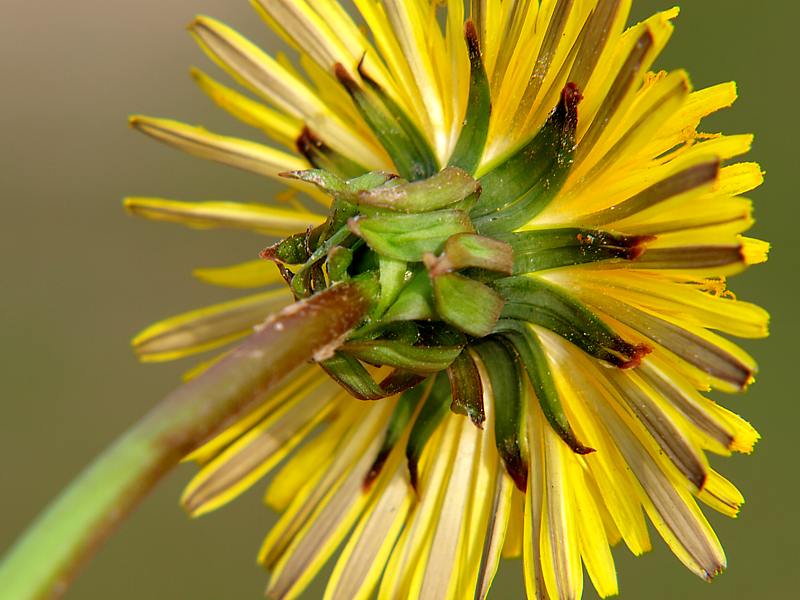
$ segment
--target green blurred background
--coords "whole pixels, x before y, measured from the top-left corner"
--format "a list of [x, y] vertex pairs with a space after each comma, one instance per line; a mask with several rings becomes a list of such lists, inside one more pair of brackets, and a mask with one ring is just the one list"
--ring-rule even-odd
[[[126, 193], [193, 199], [266, 200], [278, 189], [261, 178], [190, 158], [129, 131], [125, 117], [132, 112], [185, 119], [221, 131], [252, 135], [218, 111], [195, 89], [186, 71], [189, 65], [209, 66], [184, 29], [192, 15], [206, 12], [227, 21], [272, 51], [281, 47], [243, 0], [171, 0], [40, 2], [3, 0], [0, 24], [0, 155], [2, 292], [0, 296], [0, 384], [2, 408], [0, 434], [0, 549], [5, 548], [46, 503], [99, 451], [176, 384], [187, 364], [141, 366], [132, 357], [127, 340], [141, 327], [160, 317], [232, 296], [191, 280], [191, 267], [221, 265], [254, 256], [264, 243], [254, 235], [226, 232], [203, 233], [130, 219], [121, 210], [120, 201]], [[616, 552], [623, 598], [795, 598], [798, 543], [797, 475], [798, 397], [790, 366], [797, 348], [796, 280], [799, 264], [794, 178], [797, 79], [794, 66], [798, 8], [792, 3], [743, 0], [686, 0], [675, 36], [658, 65], [667, 68], [687, 66], [697, 87], [735, 78], [742, 96], [734, 108], [708, 121], [705, 130], [758, 133], [752, 157], [769, 170], [767, 184], [754, 193], [759, 221], [754, 234], [774, 242], [772, 261], [740, 277], [733, 286], [740, 296], [766, 305], [774, 314], [772, 339], [744, 345], [761, 360], [761, 378], [746, 397], [729, 398], [729, 406], [748, 417], [765, 436], [754, 456], [725, 460], [722, 470], [738, 484], [749, 500], [737, 522], [710, 515], [729, 555], [729, 571], [709, 587], [685, 571], [657, 540], [653, 553], [635, 560], [622, 548]], [[184, 466], [161, 486], [97, 556], [67, 597], [77, 599], [219, 599], [260, 597], [266, 577], [254, 564], [255, 553], [274, 516], [260, 506], [260, 488], [224, 510], [192, 522], [178, 509], [177, 498], [193, 469]], [[496, 599], [523, 597], [519, 562], [503, 567], [492, 597]], [[635, 1], [636, 18], [670, 5], [661, 0]], [[317, 584], [305, 597], [319, 598], [322, 588]]]

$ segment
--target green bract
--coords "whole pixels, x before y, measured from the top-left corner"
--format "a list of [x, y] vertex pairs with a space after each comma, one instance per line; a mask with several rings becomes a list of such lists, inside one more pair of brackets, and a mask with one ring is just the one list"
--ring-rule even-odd
[[475, 172], [486, 136], [490, 106], [479, 52], [471, 53], [473, 77], [465, 126], [450, 165], [439, 170], [430, 149], [411, 125], [397, 115], [391, 101], [366, 77], [361, 84], [337, 71], [338, 76], [394, 159], [400, 173], [372, 172], [348, 178], [348, 171], [320, 168], [284, 174], [288, 177], [312, 184], [331, 196], [330, 214], [325, 224], [288, 237], [261, 254], [277, 263], [296, 298], [307, 298], [341, 281], [356, 281], [371, 292], [372, 307], [359, 327], [329, 356], [319, 357], [322, 368], [353, 396], [367, 401], [402, 393], [387, 437], [366, 484], [376, 478], [397, 439], [392, 433], [415, 419], [406, 453], [414, 482], [423, 446], [448, 409], [468, 417], [478, 428], [484, 425], [484, 387], [491, 388], [498, 451], [515, 482], [523, 490], [527, 474], [521, 432], [526, 381], [531, 387], [554, 431], [577, 453], [592, 452], [574, 433], [562, 405], [536, 327], [547, 329], [569, 340], [593, 356], [623, 369], [637, 364], [648, 349], [625, 341], [581, 302], [538, 276], [540, 272], [590, 262], [616, 263], [639, 259], [651, 238], [594, 229], [519, 230], [555, 196], [571, 170], [580, 92], [570, 83], [542, 129], [530, 140], [477, 178]]

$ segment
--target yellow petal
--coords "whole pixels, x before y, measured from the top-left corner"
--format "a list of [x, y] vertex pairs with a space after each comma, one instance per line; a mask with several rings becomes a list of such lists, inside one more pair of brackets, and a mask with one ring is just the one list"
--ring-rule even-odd
[[547, 600], [549, 596], [546, 589], [542, 551], [543, 524], [546, 509], [544, 499], [546, 486], [544, 460], [545, 453], [543, 430], [547, 427], [539, 410], [528, 411], [527, 424], [527, 435], [530, 454], [527, 491], [525, 495], [523, 534], [523, 561], [525, 588], [528, 600]]
[[721, 419], [725, 421], [734, 433], [731, 446], [731, 450], [747, 454], [751, 453], [761, 436], [752, 425], [734, 413], [708, 399], [707, 409], [715, 413]]
[[270, 137], [294, 151], [296, 141], [302, 132], [303, 126], [302, 122], [295, 118], [272, 109], [259, 102], [253, 100], [216, 81], [198, 69], [192, 69], [191, 73], [193, 78], [200, 88], [220, 107], [242, 122], [262, 130]]
[[544, 438], [544, 480], [546, 484], [540, 543], [540, 548], [542, 559], [542, 569], [546, 588], [552, 597], [563, 598], [580, 598], [582, 591], [583, 578], [577, 529], [574, 522], [574, 501], [568, 475], [568, 462], [575, 459], [575, 455], [554, 432], [551, 427], [543, 426], [540, 433]]
[[769, 315], [765, 310], [753, 304], [705, 292], [694, 286], [676, 282], [657, 273], [634, 272], [629, 270], [622, 272], [596, 270], [585, 275], [621, 300], [648, 308], [659, 314], [663, 314], [682, 319], [694, 325], [720, 331], [744, 338], [760, 338], [768, 335]]
[[656, 15], [625, 32], [619, 41], [616, 53], [609, 66], [610, 72], [601, 80], [598, 69], [584, 93], [585, 101], [582, 107], [583, 120], [578, 125], [578, 136], [580, 144], [584, 146], [583, 152], [590, 150], [606, 131], [613, 131], [625, 117], [628, 110], [634, 102], [639, 88], [648, 70], [672, 34], [673, 27], [670, 21], [677, 15], [677, 10], [673, 9]]
[[[744, 390], [752, 381], [758, 367], [752, 357], [732, 342], [702, 327], [698, 327], [665, 313], [659, 313], [628, 301], [618, 299], [584, 275], [590, 271], [573, 270], [568, 273], [563, 272], [545, 275], [546, 280], [565, 286], [585, 302], [596, 309], [621, 335], [632, 342], [645, 342], [656, 352], [669, 351], [676, 363], [689, 368], [695, 368], [706, 375], [708, 383], [724, 391], [734, 392]], [[686, 280], [693, 279], [687, 274]]]
[[379, 485], [372, 503], [365, 511], [338, 560], [325, 591], [324, 600], [365, 600], [373, 597], [374, 592], [396, 540], [401, 531], [415, 498], [402, 459], [402, 446], [397, 446], [388, 461], [381, 476], [382, 481], [373, 485]]
[[587, 488], [582, 467], [580, 461], [576, 458], [568, 463], [569, 473], [568, 477], [573, 495], [573, 502], [575, 521], [572, 526], [577, 528], [581, 557], [592, 582], [601, 599], [618, 594], [618, 586], [614, 562], [602, 517], [594, 498]]
[[337, 407], [337, 414], [332, 417], [333, 422], [329, 425], [315, 438], [307, 443], [295, 453], [293, 457], [285, 463], [281, 469], [272, 479], [265, 493], [264, 500], [267, 505], [279, 512], [284, 511], [300, 493], [304, 486], [322, 477], [335, 456], [335, 452], [360, 416], [358, 403], [341, 401]]
[[430, 600], [448, 600], [465, 596], [458, 594], [458, 582], [463, 567], [462, 560], [468, 516], [466, 511], [471, 493], [469, 486], [474, 468], [475, 452], [480, 433], [472, 424], [462, 419], [456, 454], [450, 468], [450, 476], [444, 491], [443, 505], [433, 526], [432, 543], [425, 559], [425, 569], [419, 594], [420, 598]]
[[732, 105], [737, 97], [736, 86], [734, 82], [729, 82], [692, 92], [682, 107], [664, 123], [662, 130], [652, 139], [644, 153], [648, 156], [659, 156], [672, 150], [678, 145], [694, 141], [698, 136], [696, 131], [702, 118]]
[[223, 287], [239, 289], [249, 289], [268, 286], [284, 282], [279, 270], [273, 264], [262, 259], [258, 259], [227, 267], [199, 268], [194, 270], [193, 275], [198, 279], [206, 283]]
[[565, 409], [578, 437], [597, 451], [586, 456], [584, 462], [596, 483], [603, 502], [626, 544], [633, 554], [640, 555], [650, 550], [651, 546], [644, 516], [637, 494], [638, 484], [626, 464], [611, 436], [598, 420], [593, 408], [597, 403], [605, 401], [600, 390], [590, 381], [591, 373], [580, 367], [586, 359], [584, 354], [555, 334], [541, 328], [536, 328], [536, 333], [545, 343], [553, 364], [574, 364], [576, 368], [567, 372], [561, 369], [553, 371], [560, 395], [563, 399]]
[[[489, 506], [490, 518], [483, 546], [483, 560], [480, 566], [475, 596], [476, 600], [486, 600], [501, 560], [505, 554], [504, 549], [508, 539], [509, 526], [512, 512], [518, 515], [521, 521], [521, 511], [513, 509], [518, 508], [519, 504], [512, 504], [514, 485], [510, 478], [505, 475], [502, 465], [497, 458], [494, 498]], [[518, 534], [522, 534], [521, 528]]]
[[139, 358], [146, 362], [157, 362], [173, 360], [215, 348], [248, 334], [254, 326], [260, 323], [268, 316], [290, 302], [291, 297], [287, 290], [280, 289], [195, 310], [157, 322], [144, 330], [133, 339], [132, 344]]
[[511, 504], [512, 504], [506, 538], [503, 546], [502, 553], [502, 558], [519, 558], [523, 553], [524, 507], [525, 499], [523, 494], [513, 485]]
[[332, 381], [318, 378], [315, 386], [307, 388], [300, 394], [296, 394], [203, 467], [186, 488], [181, 500], [184, 507], [192, 517], [200, 516], [226, 504], [243, 493], [264, 476], [285, 457], [324, 419], [335, 409], [335, 397], [342, 394], [340, 388]]
[[697, 497], [707, 505], [717, 511], [731, 518], [737, 518], [740, 509], [744, 502], [744, 498], [737, 488], [729, 481], [715, 471], [711, 469], [706, 486]]
[[304, 81], [295, 76], [271, 57], [229, 27], [211, 17], [199, 16], [190, 26], [190, 30], [199, 44], [208, 55], [239, 82], [253, 90], [284, 112], [304, 122], [329, 145], [339, 152], [351, 158], [369, 155], [374, 149], [352, 132], [351, 128], [326, 106]]
[[248, 204], [232, 202], [190, 202], [153, 198], [134, 197], [125, 199], [125, 208], [132, 214], [153, 220], [178, 223], [197, 228], [229, 228], [246, 229], [269, 235], [285, 236], [304, 231], [308, 228], [319, 225], [324, 221], [324, 217], [315, 213], [283, 209], [257, 204]]
[[[419, 88], [426, 111], [415, 115], [417, 120], [430, 119], [433, 129], [432, 143], [438, 154], [440, 161], [444, 162], [449, 144], [446, 128], [446, 122], [443, 106], [443, 95], [432, 59], [432, 53], [428, 52], [429, 47], [443, 44], [441, 32], [435, 17], [435, 13], [431, 14], [429, 10], [430, 6], [427, 1], [415, 0], [386, 0], [383, 4], [385, 11], [406, 61]], [[430, 130], [426, 126], [422, 130]]]
[[771, 246], [770, 243], [757, 239], [745, 237], [740, 237], [743, 245], [742, 249], [745, 262], [748, 265], [760, 264], [766, 262], [768, 257]]
[[[395, 86], [386, 88], [391, 93], [394, 88], [394, 99], [403, 106], [408, 107], [407, 114], [412, 115], [425, 115], [425, 106], [418, 85], [390, 23], [383, 6], [374, 0], [353, 0], [356, 6], [375, 39], [376, 46], [396, 82]], [[429, 119], [422, 118], [418, 124], [421, 130], [426, 132], [432, 137], [432, 126]], [[373, 67], [367, 65], [369, 75], [374, 73]]]
[[259, 554], [259, 562], [274, 572], [269, 584], [269, 592], [278, 597], [293, 597], [300, 593], [330, 555], [358, 517], [371, 496], [362, 492], [364, 477], [372, 463], [382, 440], [379, 432], [383, 429], [393, 408], [391, 401], [361, 404], [361, 418], [335, 453], [333, 462], [326, 468], [321, 479], [311, 478], [296, 497], [266, 538]]
[[[408, 521], [402, 535], [395, 546], [388, 563], [379, 590], [379, 600], [392, 600], [396, 598], [414, 597], [418, 592], [424, 570], [425, 559], [429, 551], [434, 524], [441, 508], [446, 486], [448, 473], [456, 450], [458, 427], [460, 417], [448, 415], [426, 445], [421, 460], [421, 478], [419, 484], [419, 501]], [[417, 590], [416, 594], [411, 590]]]
[[317, 63], [326, 68], [331, 69], [335, 63], [340, 63], [350, 70], [358, 59], [347, 50], [339, 38], [329, 26], [304, 0], [256, 0], [257, 4], [274, 19], [286, 33], [292, 37], [295, 45], [313, 58]]
[[135, 116], [130, 119], [131, 126], [156, 139], [195, 156], [210, 160], [279, 180], [279, 174], [286, 171], [307, 169], [309, 165], [305, 160], [258, 143], [212, 133], [201, 127], [190, 126], [176, 121], [139, 116]]
[[478, 442], [474, 450], [475, 454], [472, 478], [467, 491], [469, 503], [466, 515], [466, 528], [461, 544], [461, 559], [456, 590], [456, 598], [472, 595], [481, 598], [486, 596], [499, 564], [511, 506], [511, 489], [514, 485], [506, 474], [497, 453], [494, 435], [494, 405], [490, 402], [484, 402], [486, 420], [482, 431], [475, 430]]
[[[186, 457], [183, 461], [194, 461], [201, 465], [206, 464], [232, 443], [263, 420], [265, 416], [273, 412], [296, 394], [301, 393], [307, 387], [314, 387], [314, 381], [324, 377], [317, 366], [308, 365], [298, 369], [292, 377], [285, 380], [272, 392], [269, 398], [265, 400], [263, 404], [238, 420], [231, 426], [227, 428]], [[223, 355], [214, 360], [220, 359]]]
[[[692, 571], [699, 576], [710, 580], [724, 569], [726, 563], [725, 556], [718, 539], [687, 489], [676, 486], [674, 479], [663, 470], [666, 463], [642, 445], [644, 438], [634, 431], [636, 424], [628, 415], [605, 402], [599, 402], [594, 406], [596, 413], [608, 429], [625, 458], [626, 462], [640, 483], [642, 492], [640, 498], [651, 520], [674, 554]], [[586, 362], [598, 382], [603, 378], [597, 367]]]
[[581, 181], [581, 185], [589, 187], [596, 178], [612, 169], [616, 162], [631, 160], [641, 153], [643, 148], [664, 126], [664, 122], [684, 104], [689, 94], [691, 86], [687, 74], [683, 71], [674, 71], [640, 94], [641, 98], [636, 99], [628, 112], [614, 130], [610, 124], [604, 134], [593, 146], [581, 146], [576, 157], [576, 164], [569, 178]]

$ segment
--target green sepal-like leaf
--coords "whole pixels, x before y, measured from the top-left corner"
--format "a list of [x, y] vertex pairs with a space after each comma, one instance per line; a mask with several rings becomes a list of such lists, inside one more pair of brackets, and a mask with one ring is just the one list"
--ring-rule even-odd
[[455, 359], [461, 351], [461, 347], [432, 347], [412, 346], [396, 340], [375, 340], [371, 341], [364, 341], [350, 342], [343, 345], [341, 350], [362, 361], [377, 366], [387, 366], [399, 368], [421, 374], [429, 374], [446, 369]]
[[348, 72], [342, 64], [335, 64], [334, 71], [336, 77], [350, 95], [363, 118], [392, 159], [401, 176], [412, 181], [430, 177], [439, 170], [438, 160], [428, 142], [402, 109], [375, 83], [362, 72], [362, 78], [369, 87], [372, 93], [368, 93]]
[[288, 237], [277, 243], [267, 248], [260, 253], [261, 258], [291, 265], [304, 264], [309, 256], [306, 244], [307, 233], [299, 233]]
[[346, 200], [338, 198], [334, 198], [330, 211], [330, 215], [325, 224], [323, 225], [324, 229], [321, 239], [326, 240], [346, 226], [349, 219], [357, 215], [358, 211], [357, 207]]
[[333, 357], [319, 363], [323, 370], [352, 396], [362, 400], [377, 400], [391, 395], [381, 389], [361, 363], [356, 358], [337, 351]]
[[568, 84], [563, 90], [560, 102], [542, 128], [532, 140], [504, 162], [482, 177], [481, 182], [484, 192], [471, 213], [479, 232], [490, 236], [498, 232], [511, 231], [527, 223], [549, 203], [565, 182], [571, 168], [576, 144], [577, 106], [582, 97], [574, 85]]
[[351, 232], [346, 228], [341, 228], [322, 243], [318, 244], [316, 248], [303, 265], [296, 273], [292, 281], [291, 286], [294, 293], [299, 297], [306, 297], [316, 286], [312, 287], [311, 284], [315, 268], [319, 268], [317, 272], [321, 273], [321, 267], [318, 263], [322, 260], [327, 257], [329, 251], [338, 245], [346, 245], [345, 243]]
[[349, 221], [350, 231], [365, 240], [369, 247], [380, 255], [407, 262], [419, 262], [426, 253], [439, 253], [450, 236], [462, 233], [474, 231], [469, 218], [462, 210], [444, 210], [421, 214], [389, 214], [381, 216], [357, 217]]
[[432, 277], [434, 298], [437, 314], [445, 321], [455, 327], [475, 337], [482, 337], [491, 333], [503, 309], [504, 299], [489, 287], [475, 280], [453, 273]]
[[433, 379], [421, 383], [403, 393], [398, 400], [387, 427], [383, 443], [373, 463], [364, 480], [364, 487], [368, 489], [380, 474], [387, 459], [409, 424], [419, 404], [430, 390]]
[[425, 446], [433, 433], [447, 414], [450, 404], [449, 385], [447, 376], [442, 373], [436, 376], [432, 388], [415, 421], [410, 434], [406, 449], [406, 455], [411, 484], [417, 491], [419, 477], [418, 464]]
[[336, 246], [328, 252], [328, 257], [326, 263], [329, 278], [333, 282], [345, 281], [349, 279], [348, 269], [352, 263], [353, 259], [353, 250], [340, 246]]
[[398, 394], [412, 388], [422, 382], [426, 378], [422, 375], [401, 369], [396, 369], [384, 378], [380, 384], [382, 389], [392, 395]]
[[512, 245], [514, 254], [514, 275], [593, 262], [613, 260], [634, 260], [641, 256], [645, 249], [645, 244], [654, 238], [647, 236], [630, 236], [597, 230], [574, 228], [535, 230], [509, 233], [498, 237]]
[[475, 234], [465, 233], [451, 236], [445, 244], [443, 254], [438, 258], [424, 257], [426, 264], [432, 277], [440, 274], [470, 268], [480, 269], [503, 273], [509, 275], [511, 274], [514, 261], [514, 255], [512, 247], [507, 243]]
[[551, 249], [544, 252], [515, 257], [514, 274], [517, 275], [567, 267], [588, 263], [613, 261], [617, 262], [630, 260], [635, 256], [635, 252], [626, 248], [604, 247], [589, 248], [580, 246], [573, 246]]
[[520, 491], [525, 492], [527, 484], [528, 466], [523, 454], [522, 439], [523, 425], [525, 421], [525, 412], [523, 400], [524, 392], [516, 354], [512, 347], [492, 338], [478, 341], [474, 347], [485, 367], [488, 377], [494, 409], [496, 446], [508, 473]]
[[495, 166], [480, 178], [483, 191], [481, 197], [471, 213], [474, 218], [492, 215], [515, 203], [536, 185], [547, 173], [553, 158], [552, 154], [553, 144], [558, 140], [555, 128], [548, 121], [530, 141], [501, 163]]
[[409, 274], [406, 262], [397, 260], [384, 256], [379, 256], [381, 293], [380, 299], [374, 311], [373, 318], [380, 318], [389, 306], [394, 303], [409, 278]]
[[480, 184], [465, 171], [456, 167], [448, 167], [426, 179], [392, 186], [377, 187], [357, 194], [354, 200], [357, 204], [401, 212], [429, 212], [445, 208], [463, 201], [471, 196], [477, 196], [480, 192]]
[[[382, 338], [382, 339], [398, 341], [410, 345], [416, 345], [421, 339], [419, 328], [416, 322], [409, 321], [401, 321], [390, 323], [377, 322], [382, 326], [373, 339]], [[435, 344], [440, 346], [445, 345], [455, 346], [464, 344]], [[435, 345], [423, 341], [422, 345], [429, 346]]]
[[426, 270], [419, 270], [402, 290], [396, 301], [383, 315], [383, 320], [390, 322], [395, 321], [428, 320], [434, 318], [435, 314], [432, 285]]
[[552, 428], [573, 451], [579, 454], [587, 454], [595, 451], [579, 441], [572, 428], [565, 412], [546, 357], [544, 349], [538, 337], [527, 325], [513, 319], [503, 319], [498, 322], [495, 332], [504, 332], [504, 337], [511, 342], [518, 353], [545, 416]]
[[313, 184], [334, 198], [354, 203], [360, 193], [381, 187], [397, 178], [394, 174], [382, 171], [376, 171], [365, 173], [351, 179], [345, 179], [333, 172], [321, 169], [307, 169], [309, 170], [292, 171], [281, 173], [282, 177], [302, 181]]
[[328, 285], [322, 263], [318, 262], [311, 266], [308, 272], [309, 274], [309, 281], [311, 293], [314, 294], [322, 291], [328, 287]]
[[331, 358], [319, 363], [323, 370], [352, 396], [361, 400], [377, 400], [397, 394], [418, 384], [424, 377], [407, 371], [399, 370], [392, 372], [378, 385], [363, 365], [355, 358], [345, 353], [337, 352]]
[[372, 319], [365, 324], [360, 328], [352, 332], [348, 338], [349, 341], [360, 341], [382, 339], [400, 341], [409, 345], [421, 344], [427, 346], [435, 345], [422, 340], [417, 322], [411, 321], [389, 321]]
[[564, 290], [539, 278], [534, 277], [518, 276], [495, 281], [493, 285], [506, 302], [502, 312], [502, 317], [530, 322], [553, 331], [591, 355], [621, 368], [629, 368], [639, 364], [643, 356], [650, 351], [646, 346], [634, 345], [627, 342], [617, 334], [585, 305]]
[[351, 159], [333, 150], [312, 132], [309, 128], [305, 127], [296, 140], [296, 146], [299, 153], [307, 158], [310, 164], [319, 169], [323, 169], [346, 178], [356, 177], [364, 173], [367, 169]]
[[358, 238], [356, 242], [352, 245], [354, 252], [354, 260], [351, 269], [351, 273], [360, 273], [371, 272], [378, 273], [380, 266], [380, 258], [378, 254], [369, 248], [361, 238]]
[[419, 335], [421, 342], [429, 346], [465, 346], [469, 340], [464, 333], [441, 322], [430, 322], [428, 323], [418, 323]]
[[468, 49], [471, 69], [470, 87], [466, 113], [461, 132], [453, 154], [450, 160], [450, 165], [459, 167], [470, 173], [474, 174], [482, 157], [488, 135], [490, 119], [492, 109], [490, 83], [483, 63], [478, 35], [475, 25], [472, 20], [468, 20], [465, 25], [465, 37]]
[[451, 388], [451, 412], [468, 416], [475, 425], [482, 429], [485, 421], [485, 415], [483, 389], [479, 371], [469, 351], [464, 350], [453, 362], [448, 368], [447, 372]]
[[361, 291], [369, 298], [373, 304], [379, 296], [380, 289], [378, 279], [376, 274], [372, 272], [363, 272], [352, 277], [351, 281], [356, 284]]
[[392, 173], [384, 171], [370, 171], [347, 181], [348, 189], [355, 195], [387, 185], [393, 185], [396, 183], [403, 183], [403, 180], [398, 178], [398, 176]]
[[327, 239], [346, 225], [347, 221], [358, 214], [358, 209], [355, 203], [360, 193], [384, 186], [393, 185], [398, 176], [382, 171], [368, 172], [348, 180], [344, 179], [335, 173], [320, 169], [283, 172], [281, 176], [306, 182], [315, 185], [333, 198], [330, 214], [320, 233], [323, 241]]
[[428, 140], [401, 106], [366, 73], [360, 63], [359, 72], [362, 79], [377, 97], [389, 114], [397, 123], [410, 141], [414, 148], [417, 159], [407, 176], [400, 172], [401, 176], [411, 181], [429, 178], [439, 171], [441, 167], [435, 152]]

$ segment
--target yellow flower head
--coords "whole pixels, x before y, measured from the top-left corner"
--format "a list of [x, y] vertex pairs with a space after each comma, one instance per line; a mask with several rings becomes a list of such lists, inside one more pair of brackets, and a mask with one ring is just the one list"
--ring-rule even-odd
[[133, 341], [142, 360], [168, 360], [210, 350], [247, 335], [283, 306], [349, 281], [366, 289], [372, 305], [357, 329], [291, 376], [253, 411], [188, 457], [202, 466], [182, 499], [191, 515], [202, 515], [232, 500], [277, 467], [265, 500], [283, 515], [265, 541], [258, 560], [270, 571], [268, 598], [295, 598], [341, 546], [325, 598], [486, 598], [501, 557], [522, 556], [528, 598], [580, 598], [584, 567], [601, 597], [619, 591], [611, 547], [622, 542], [636, 555], [650, 550], [647, 518], [685, 566], [707, 580], [725, 569], [725, 555], [697, 502], [733, 517], [744, 500], [735, 487], [709, 465], [707, 453], [750, 452], [759, 436], [749, 424], [702, 394], [708, 391], [742, 392], [757, 373], [754, 360], [720, 334], [751, 338], [767, 336], [768, 315], [728, 293], [725, 278], [766, 259], [768, 244], [742, 236], [752, 223], [751, 202], [741, 196], [763, 181], [759, 165], [731, 161], [749, 150], [752, 138], [698, 133], [701, 118], [733, 103], [737, 94], [732, 83], [694, 91], [685, 71], [650, 71], [673, 30], [674, 8], [626, 29], [631, 0], [460, 0], [355, 0], [355, 18], [335, 0], [255, 0], [257, 12], [297, 55], [271, 57], [221, 22], [198, 16], [189, 29], [208, 56], [251, 94], [232, 89], [197, 70], [192, 76], [214, 103], [267, 136], [271, 145], [220, 135], [169, 120], [134, 117], [133, 127], [189, 153], [278, 179], [292, 188], [275, 202], [258, 204], [131, 198], [125, 204], [136, 215], [201, 227], [239, 227], [274, 237], [261, 257], [235, 266], [196, 271], [205, 282], [258, 293], [158, 322]]

